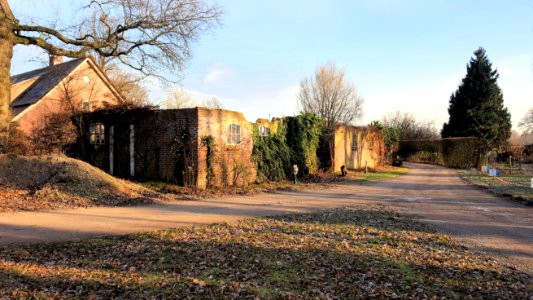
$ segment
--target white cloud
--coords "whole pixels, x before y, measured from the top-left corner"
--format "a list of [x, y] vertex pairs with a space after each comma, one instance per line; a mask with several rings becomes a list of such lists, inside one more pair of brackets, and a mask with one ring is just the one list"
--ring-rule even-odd
[[213, 84], [221, 81], [225, 79], [234, 74], [234, 71], [228, 68], [221, 63], [217, 63], [212, 66], [204, 77], [203, 82], [206, 84]]

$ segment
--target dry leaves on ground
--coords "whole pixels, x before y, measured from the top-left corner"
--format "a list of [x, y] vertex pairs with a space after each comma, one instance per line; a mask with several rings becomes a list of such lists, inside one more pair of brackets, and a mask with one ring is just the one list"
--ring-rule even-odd
[[437, 234], [410, 217], [385, 210], [380, 207], [357, 207], [306, 214], [293, 214], [276, 217], [245, 220], [234, 224], [219, 224], [167, 230], [116, 237], [37, 245], [0, 248], [0, 293], [5, 298], [70, 298], [74, 297], [98, 299], [119, 298], [154, 299], [179, 297], [192, 299], [249, 298], [316, 299], [390, 298], [488, 298], [527, 299], [533, 296], [532, 274], [524, 274], [500, 264], [489, 257], [471, 252], [444, 235]]

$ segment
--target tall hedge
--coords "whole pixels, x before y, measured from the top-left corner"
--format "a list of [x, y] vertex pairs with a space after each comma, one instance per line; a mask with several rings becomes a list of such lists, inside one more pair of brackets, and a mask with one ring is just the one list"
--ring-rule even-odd
[[440, 165], [448, 167], [457, 168], [475, 167], [478, 163], [482, 146], [482, 141], [478, 138], [469, 137], [467, 138], [448, 138], [436, 140], [427, 140], [405, 141], [400, 142], [398, 154], [404, 159], [409, 162], [428, 163]]

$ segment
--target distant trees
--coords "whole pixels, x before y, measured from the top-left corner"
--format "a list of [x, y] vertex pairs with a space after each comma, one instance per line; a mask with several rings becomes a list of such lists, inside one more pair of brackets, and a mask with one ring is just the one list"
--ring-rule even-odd
[[108, 71], [107, 75], [110, 81], [126, 102], [126, 104], [133, 107], [150, 105], [149, 96], [148, 92], [141, 84], [142, 78], [133, 74], [124, 71], [120, 69], [113, 69], [115, 70]]
[[324, 120], [327, 129], [332, 130], [336, 124], [343, 123], [351, 123], [361, 117], [363, 112], [363, 98], [359, 96], [354, 85], [346, 79], [345, 71], [338, 68], [332, 61], [326, 64], [319, 66], [316, 70], [314, 76], [303, 79], [300, 83], [300, 89], [297, 98], [304, 112], [308, 112], [316, 114]]
[[530, 108], [519, 124], [519, 126], [523, 131], [524, 133], [533, 134], [533, 108]]
[[393, 128], [397, 129], [399, 136], [399, 140], [403, 141], [406, 140], [414, 140], [435, 139], [440, 137], [438, 131], [434, 125], [433, 121], [418, 121], [412, 113], [397, 111], [384, 116], [381, 121], [384, 127]]
[[467, 66], [467, 73], [458, 88], [451, 96], [448, 110], [449, 114], [449, 121], [443, 125], [441, 134], [443, 138], [450, 137], [477, 137], [481, 138], [485, 146], [489, 147], [494, 146], [506, 141], [511, 135], [511, 127], [510, 114], [504, 106], [502, 93], [497, 83], [497, 80], [499, 76], [497, 70], [492, 70], [492, 65], [486, 55], [486, 51], [482, 48], [480, 48], [474, 52], [474, 56]]
[[172, 88], [169, 93], [168, 96], [162, 103], [163, 108], [168, 109], [177, 109], [197, 107], [203, 107], [213, 109], [223, 109], [224, 107], [221, 101], [214, 97], [202, 100], [197, 100], [195, 96], [182, 88]]

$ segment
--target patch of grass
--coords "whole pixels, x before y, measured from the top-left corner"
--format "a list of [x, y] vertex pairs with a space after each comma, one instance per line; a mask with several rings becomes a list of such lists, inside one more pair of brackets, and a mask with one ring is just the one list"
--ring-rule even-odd
[[517, 175], [506, 175], [495, 177], [491, 177], [486, 174], [472, 170], [470, 171], [465, 171], [461, 172], [461, 177], [471, 184], [482, 187], [495, 194], [512, 198], [524, 201], [528, 204], [533, 204], [533, 188], [531, 188], [531, 176]]
[[400, 167], [392, 167], [392, 168], [373, 170], [366, 173], [363, 172], [349, 173], [346, 179], [347, 182], [354, 183], [363, 183], [367, 182], [384, 180], [396, 177], [400, 175], [408, 174], [408, 169]]
[[299, 179], [298, 184], [294, 184], [293, 182], [285, 181], [271, 182], [255, 183], [244, 187], [234, 186], [219, 187], [206, 189], [200, 189], [180, 186], [175, 184], [159, 181], [138, 182], [142, 186], [159, 193], [171, 194], [183, 200], [194, 200], [229, 195], [254, 195], [261, 192], [294, 191], [309, 189], [327, 188], [340, 181], [337, 177], [329, 176], [310, 176], [307, 178]]
[[292, 214], [267, 218], [248, 219], [239, 222], [172, 229], [121, 236], [37, 245], [2, 247], [0, 251], [0, 296], [10, 299], [29, 298], [90, 298], [97, 299], [120, 298], [172, 298], [178, 295], [185, 298], [218, 299], [236, 298], [341, 299], [366, 298], [480, 298], [529, 299], [533, 293], [532, 275], [522, 273], [495, 262], [494, 258], [470, 252], [450, 238], [433, 232], [429, 227], [408, 216], [388, 211], [379, 206], [366, 206], [324, 211], [308, 214]]

